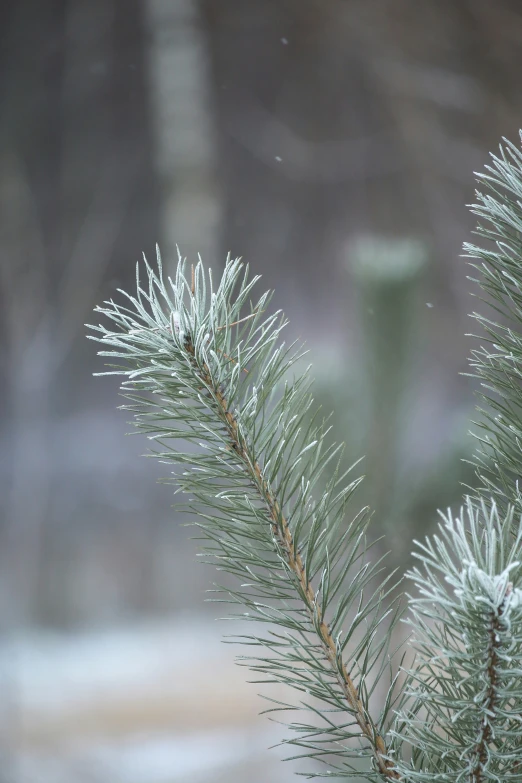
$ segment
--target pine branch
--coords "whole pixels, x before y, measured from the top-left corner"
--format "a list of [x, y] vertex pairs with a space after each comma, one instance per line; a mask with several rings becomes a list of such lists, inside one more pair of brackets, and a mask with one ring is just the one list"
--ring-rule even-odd
[[[450, 513], [439, 527], [439, 535], [418, 545], [416, 555], [422, 565], [410, 574], [419, 594], [410, 600], [418, 659], [411, 675], [413, 701], [397, 717], [401, 733], [398, 744], [403, 745], [405, 736], [413, 748], [412, 761], [396, 765], [404, 780], [419, 783], [450, 781], [472, 783], [522, 781], [522, 770], [515, 767], [522, 756], [522, 695], [520, 662], [522, 658], [522, 571], [519, 559], [522, 542], [522, 520], [514, 518], [512, 509], [504, 519], [484, 504], [478, 509], [468, 500], [466, 515], [454, 520]], [[515, 526], [518, 534], [514, 540], [511, 531]]]
[[522, 152], [505, 139], [498, 156], [492, 155], [492, 164], [486, 167], [486, 173], [477, 174], [479, 183], [484, 187], [484, 192], [476, 191], [477, 203], [471, 206], [471, 211], [481, 219], [475, 233], [485, 241], [485, 247], [465, 243], [464, 249], [480, 277], [471, 279], [481, 287], [484, 298], [500, 318], [498, 322], [474, 311], [473, 316], [481, 327], [481, 346], [472, 352], [470, 363], [473, 375], [481, 380], [481, 396], [487, 406], [479, 410], [481, 415], [477, 437], [479, 444], [476, 460], [477, 475], [480, 481], [479, 494], [486, 502], [492, 496], [500, 509], [506, 510], [507, 504], [513, 503], [522, 511], [522, 498], [519, 488], [519, 482], [522, 476], [522, 388], [522, 263]]
[[[399, 780], [385, 737], [396, 697], [391, 673], [386, 704], [378, 718], [371, 717], [368, 703], [376, 683], [391, 670], [387, 644], [399, 613], [387, 599], [394, 590], [390, 574], [374, 586], [382, 564], [369, 562], [365, 534], [369, 516], [363, 511], [348, 525], [345, 508], [359, 481], [344, 485], [347, 474], [340, 471], [341, 448], [327, 444], [328, 426], [311, 413], [312, 402], [308, 370], [290, 381], [287, 373], [302, 354], [277, 342], [286, 323], [278, 313], [262, 318], [270, 297], [265, 293], [245, 317], [242, 312], [255, 282], [238, 261], [229, 261], [217, 290], [213, 291], [211, 274], [206, 278], [200, 262], [187, 282], [181, 260], [175, 282], [164, 283], [160, 258], [158, 275], [146, 264], [149, 287], [143, 289], [137, 277], [137, 297], [128, 296], [129, 308], [110, 302], [98, 309], [115, 324], [115, 332], [98, 325], [96, 339], [116, 350], [100, 352], [124, 362], [110, 372], [127, 376], [122, 386], [138, 425], [162, 450], [156, 453], [161, 460], [187, 468], [175, 478], [179, 490], [192, 496], [186, 509], [198, 515], [198, 525], [206, 538], [205, 551], [218, 566], [245, 581], [238, 589], [217, 587], [219, 596], [250, 610], [244, 617], [272, 624], [268, 637], [250, 635], [240, 640], [263, 651], [244, 660], [255, 671], [319, 699], [325, 705], [320, 709], [310, 701], [276, 705], [276, 709], [298, 709], [309, 713], [313, 722], [293, 722], [290, 727], [298, 736], [287, 741], [304, 750], [304, 756], [321, 760], [340, 778], [361, 775], [349, 759], [367, 759], [373, 768], [364, 773], [367, 780]], [[316, 503], [312, 495], [329, 464], [337, 468]], [[181, 440], [196, 446], [186, 453], [178, 449]]]
[[[480, 381], [485, 405], [479, 426], [476, 470], [480, 485], [473, 499], [467, 499], [466, 514], [457, 520], [447, 515], [437, 535], [418, 547], [416, 555], [422, 564], [410, 573], [418, 594], [410, 598], [411, 624], [415, 630], [416, 661], [410, 672], [409, 699], [398, 711], [394, 732], [397, 769], [402, 779], [412, 783], [473, 783], [522, 781], [522, 687], [522, 577], [520, 559], [522, 541], [521, 502], [518, 481], [522, 473], [521, 427], [522, 403], [521, 377], [522, 349], [522, 155], [509, 141], [484, 174], [478, 175], [487, 192], [477, 192], [478, 203], [471, 208], [481, 219], [476, 233], [486, 240], [487, 248], [466, 244], [465, 249], [480, 275], [475, 281], [482, 289], [484, 297], [499, 315], [499, 322], [474, 312], [482, 330], [480, 349], [472, 351], [471, 368]], [[406, 760], [408, 745], [412, 756]]]

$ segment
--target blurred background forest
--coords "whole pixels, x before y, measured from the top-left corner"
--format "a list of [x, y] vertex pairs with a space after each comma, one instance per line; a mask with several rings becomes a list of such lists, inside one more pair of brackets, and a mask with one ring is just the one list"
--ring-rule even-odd
[[394, 565], [407, 564], [411, 538], [430, 531], [438, 508], [460, 501], [460, 483], [474, 480], [462, 459], [472, 454], [473, 383], [465, 376], [473, 303], [460, 250], [472, 227], [473, 176], [504, 135], [516, 142], [521, 121], [522, 9], [519, 0], [135, 0], [5, 0], [0, 5], [0, 287], [1, 291], [0, 568], [0, 782], [161, 783], [280, 783], [291, 779], [293, 767], [265, 749], [283, 733], [256, 715], [263, 704], [220, 638], [225, 629], [203, 598], [214, 577], [210, 568], [195, 565], [197, 548], [172, 505], [172, 488], [155, 484], [163, 467], [141, 457], [147, 443], [123, 435], [131, 429], [117, 407], [117, 383], [91, 377], [102, 366], [84, 335], [95, 305], [132, 284], [141, 251], [152, 261], [157, 240], [167, 264], [176, 264], [176, 244], [190, 261], [198, 254], [218, 272], [228, 252], [247, 260], [291, 320], [288, 337], [308, 342], [319, 401], [335, 411], [335, 433], [368, 477], [358, 499], [376, 508], [375, 533], [386, 533]]

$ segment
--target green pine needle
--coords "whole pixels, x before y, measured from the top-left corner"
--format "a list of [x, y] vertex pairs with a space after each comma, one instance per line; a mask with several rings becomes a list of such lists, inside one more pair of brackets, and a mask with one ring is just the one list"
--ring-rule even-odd
[[386, 677], [393, 690], [388, 641], [399, 614], [390, 594], [395, 590], [391, 575], [382, 576], [382, 563], [369, 561], [365, 536], [369, 517], [365, 509], [347, 522], [347, 505], [360, 480], [348, 481], [340, 466], [342, 447], [329, 444], [329, 428], [313, 407], [309, 370], [290, 376], [303, 353], [293, 345], [288, 347], [279, 339], [286, 322], [280, 313], [266, 314], [271, 295], [263, 294], [254, 305], [250, 299], [257, 277], [249, 279], [248, 267], [230, 260], [216, 289], [199, 262], [188, 281], [180, 259], [175, 281], [164, 280], [159, 255], [157, 275], [146, 262], [147, 286], [141, 284], [138, 271], [136, 296], [126, 295], [127, 306], [110, 302], [98, 309], [113, 325], [94, 327], [96, 339], [113, 350], [99, 352], [113, 363], [109, 372], [125, 376], [122, 387], [138, 427], [148, 433], [160, 461], [183, 467], [174, 479], [179, 490], [190, 497], [186, 509], [194, 514], [205, 539], [205, 554], [220, 568], [239, 578], [237, 588], [216, 588], [220, 598], [247, 610], [243, 617], [270, 624], [267, 633], [238, 639], [259, 650], [255, 656], [242, 659], [266, 681], [284, 683], [303, 693], [303, 701], [276, 705], [280, 710], [300, 710], [304, 718], [290, 725], [292, 737], [287, 742], [303, 750], [303, 755], [324, 761], [329, 773], [348, 778], [361, 773], [352, 760], [367, 759], [366, 780], [392, 780], [398, 778], [387, 755], [386, 732], [392, 719], [390, 691], [385, 709], [376, 718], [370, 715], [369, 700], [376, 683]]
[[481, 346], [472, 352], [471, 362], [472, 374], [481, 380], [481, 395], [485, 404], [476, 436], [480, 444], [475, 458], [481, 497], [486, 500], [491, 496], [500, 508], [506, 510], [506, 504], [512, 503], [522, 511], [522, 498], [518, 483], [522, 475], [522, 335], [519, 331], [522, 321], [522, 152], [505, 139], [498, 156], [492, 155], [492, 164], [486, 167], [486, 172], [476, 175], [484, 190], [476, 192], [477, 203], [471, 206], [471, 211], [481, 218], [475, 233], [487, 242], [481, 247], [465, 242], [464, 249], [479, 277], [470, 279], [479, 284], [484, 293], [483, 297], [501, 318], [497, 321], [475, 312], [473, 316], [481, 327]]
[[[440, 525], [438, 535], [417, 544], [416, 556], [421, 564], [408, 575], [417, 589], [415, 597], [410, 598], [411, 615], [409, 621], [414, 630], [413, 642], [418, 654], [415, 666], [410, 673], [412, 699], [399, 714], [395, 731], [397, 746], [401, 750], [406, 740], [413, 748], [411, 761], [397, 764], [402, 779], [412, 783], [473, 783], [522, 781], [522, 569], [521, 565], [522, 519], [515, 520], [512, 508], [504, 520], [493, 505], [492, 509], [483, 504], [476, 506], [468, 499], [465, 513], [455, 520], [449, 512]], [[515, 523], [517, 533], [515, 539], [511, 532]]]

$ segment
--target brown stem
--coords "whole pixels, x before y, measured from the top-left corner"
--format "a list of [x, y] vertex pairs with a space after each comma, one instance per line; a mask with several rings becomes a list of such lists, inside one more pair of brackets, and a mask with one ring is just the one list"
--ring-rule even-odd
[[[258, 461], [252, 461], [239, 433], [237, 420], [229, 410], [227, 402], [221, 390], [214, 384], [208, 367], [199, 368], [194, 360], [195, 365], [205, 386], [211, 390], [219, 408], [220, 416], [226, 424], [234, 452], [238, 455], [266, 504], [272, 524], [272, 530], [284, 552], [289, 566], [298, 579], [308, 612], [313, 625], [317, 628], [323, 650], [337, 678], [338, 682], [362, 732], [371, 745], [379, 772], [388, 780], [399, 780], [400, 776], [393, 768], [392, 762], [386, 759], [387, 751], [385, 742], [371, 718], [367, 715], [356, 688], [346, 668], [344, 661], [338, 659], [336, 645], [329, 628], [323, 617], [323, 612], [311, 584], [306, 575], [305, 567], [300, 554], [295, 552], [293, 539], [289, 524], [267, 482]], [[194, 351], [191, 341], [187, 339], [185, 345], [188, 352], [194, 357]]]
[[[496, 691], [498, 683], [497, 666], [499, 662], [498, 651], [499, 643], [497, 639], [500, 628], [500, 618], [502, 614], [503, 606], [501, 606], [497, 615], [492, 616], [489, 632], [489, 660], [487, 674], [489, 685], [487, 692], [485, 704], [485, 708], [489, 713], [494, 712], [496, 704]], [[474, 751], [477, 760], [474, 767], [470, 773], [470, 783], [483, 783], [482, 767], [487, 763], [487, 749], [492, 737], [492, 730], [490, 721], [488, 720], [487, 724], [481, 723], [478, 739]]]

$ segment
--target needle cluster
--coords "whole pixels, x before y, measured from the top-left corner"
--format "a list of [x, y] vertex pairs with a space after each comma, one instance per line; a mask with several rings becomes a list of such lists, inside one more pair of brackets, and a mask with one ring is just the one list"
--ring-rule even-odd
[[478, 275], [469, 278], [481, 287], [481, 296], [491, 308], [491, 316], [475, 312], [472, 315], [480, 327], [480, 347], [472, 352], [471, 361], [472, 374], [481, 380], [481, 394], [484, 404], [479, 410], [481, 415], [476, 434], [478, 441], [476, 464], [480, 495], [486, 500], [493, 498], [499, 508], [506, 509], [506, 504], [514, 504], [522, 512], [522, 499], [519, 483], [522, 473], [522, 249], [522, 152], [507, 139], [497, 155], [491, 155], [491, 164], [485, 167], [485, 172], [477, 174], [480, 190], [476, 190], [476, 203], [471, 206], [471, 211], [480, 217], [475, 234], [486, 241], [480, 246], [465, 242], [464, 249]]
[[506, 519], [500, 518], [495, 506], [475, 505], [468, 499], [464, 513], [455, 520], [449, 512], [440, 525], [438, 534], [418, 545], [415, 554], [421, 564], [408, 575], [417, 589], [415, 597], [410, 597], [412, 641], [417, 651], [416, 665], [411, 672], [411, 700], [398, 717], [395, 729], [399, 743], [409, 743], [413, 749], [411, 761], [398, 763], [401, 779], [412, 783], [459, 782], [473, 783], [522, 781], [522, 520], [510, 511]]
[[[385, 735], [390, 723], [393, 682], [387, 651], [391, 630], [399, 614], [387, 599], [394, 587], [390, 574], [382, 574], [382, 562], [370, 560], [366, 538], [368, 515], [365, 509], [347, 521], [347, 505], [359, 482], [341, 470], [342, 447], [329, 442], [329, 427], [313, 406], [309, 369], [290, 374], [303, 355], [295, 345], [285, 346], [280, 337], [286, 322], [280, 313], [265, 315], [270, 295], [265, 293], [254, 304], [249, 300], [256, 281], [239, 261], [228, 261], [218, 287], [199, 262], [188, 280], [181, 260], [174, 280], [164, 280], [159, 257], [158, 274], [146, 263], [147, 286], [141, 286], [138, 269], [137, 296], [126, 296], [128, 307], [111, 301], [99, 309], [112, 325], [94, 327], [98, 339], [112, 350], [100, 352], [116, 363], [109, 372], [125, 376], [122, 387], [139, 429], [146, 432], [160, 461], [182, 467], [175, 477], [178, 490], [189, 497], [185, 508], [194, 515], [204, 537], [204, 552], [219, 568], [238, 578], [238, 587], [217, 588], [220, 599], [242, 606], [241, 618], [269, 625], [264, 636], [257, 632], [240, 639], [258, 652], [242, 659], [267, 682], [285, 683], [302, 694], [298, 701], [271, 704], [271, 709], [295, 710], [303, 716], [291, 722], [289, 741], [307, 756], [326, 761], [327, 772], [350, 778], [362, 767], [352, 761], [368, 761], [367, 780], [397, 779], [388, 759]], [[370, 717], [369, 703], [376, 685], [388, 677], [388, 696], [377, 718]], [[386, 618], [387, 633], [380, 633]]]

